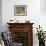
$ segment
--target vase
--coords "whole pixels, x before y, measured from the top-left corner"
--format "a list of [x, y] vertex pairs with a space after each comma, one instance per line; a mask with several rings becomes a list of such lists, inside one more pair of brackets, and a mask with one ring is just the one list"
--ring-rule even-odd
[[45, 41], [41, 40], [39, 40], [39, 46], [45, 46]]

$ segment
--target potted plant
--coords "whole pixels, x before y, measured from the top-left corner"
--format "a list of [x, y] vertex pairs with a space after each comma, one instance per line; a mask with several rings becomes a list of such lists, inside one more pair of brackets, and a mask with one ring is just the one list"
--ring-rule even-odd
[[37, 29], [37, 33], [36, 36], [38, 36], [39, 44], [39, 46], [45, 46], [45, 37], [42, 27], [41, 28], [39, 24], [39, 28], [35, 28]]

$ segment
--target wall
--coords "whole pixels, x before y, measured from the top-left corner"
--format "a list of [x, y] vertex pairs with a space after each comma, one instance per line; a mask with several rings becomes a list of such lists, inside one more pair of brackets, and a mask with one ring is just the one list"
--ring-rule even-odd
[[40, 23], [43, 28], [44, 31], [46, 31], [46, 20], [45, 22], [46, 18], [46, 0], [40, 0]]
[[[19, 22], [25, 22], [25, 20], [30, 20], [31, 23], [34, 23], [33, 28], [33, 37], [34, 35], [33, 40], [33, 44], [34, 46], [38, 46], [38, 40], [36, 36], [36, 26], [37, 28], [40, 23], [44, 30], [46, 29], [45, 26], [46, 28], [46, 21], [45, 23], [46, 18], [46, 14], [43, 13], [45, 12], [41, 12], [45, 9], [42, 9], [44, 5], [41, 4], [45, 4], [43, 2], [43, 0], [39, 1], [41, 0], [2, 0], [2, 21], [3, 29], [1, 30], [6, 31], [8, 30], [7, 22], [12, 19], [16, 19], [19, 20]], [[14, 16], [14, 5], [27, 5], [27, 16]], [[18, 19], [18, 18], [19, 18], [20, 19]], [[36, 39], [37, 39], [37, 40], [36, 41]]]
[[2, 31], [2, 0], [0, 0], [0, 31]]
[[[40, 0], [2, 0], [2, 19], [3, 31], [7, 31], [8, 30], [7, 23], [10, 19], [15, 19], [19, 20], [19, 22], [25, 22], [25, 20], [30, 20], [31, 23], [34, 23], [33, 28], [33, 37], [34, 35], [33, 40], [33, 44], [34, 46], [38, 46], [38, 40], [36, 36], [36, 26], [37, 28], [39, 23], [40, 25]], [[27, 16], [14, 16], [14, 5], [27, 5]], [[18, 19], [18, 18], [19, 18], [20, 19]], [[36, 41], [36, 39], [37, 39], [37, 40]]]
[[[33, 0], [29, 1], [31, 0], [24, 1], [26, 0], [21, 1], [23, 0], [16, 1], [18, 0], [3, 0], [2, 3], [2, 19], [3, 25], [4, 27], [5, 25], [4, 29], [5, 28], [6, 31], [6, 29], [5, 26], [6, 27], [6, 23], [11, 19], [15, 19], [19, 20], [19, 22], [23, 22], [27, 19], [28, 19], [32, 22], [37, 23], [39, 23], [40, 16], [39, 18], [40, 14], [40, 0], [34, 0], [36, 1]], [[17, 4], [21, 5], [19, 4], [23, 5], [27, 5], [27, 16], [14, 16], [14, 5], [19, 5]], [[19, 18], [20, 19], [18, 19], [18, 18]], [[22, 20], [22, 18], [23, 18], [23, 19]], [[38, 20], [38, 21], [37, 22], [37, 20]]]

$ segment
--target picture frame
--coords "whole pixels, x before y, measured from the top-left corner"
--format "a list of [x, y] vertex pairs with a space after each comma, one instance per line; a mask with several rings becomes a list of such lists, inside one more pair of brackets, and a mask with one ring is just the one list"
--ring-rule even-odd
[[14, 5], [14, 16], [26, 16], [27, 14], [27, 5]]

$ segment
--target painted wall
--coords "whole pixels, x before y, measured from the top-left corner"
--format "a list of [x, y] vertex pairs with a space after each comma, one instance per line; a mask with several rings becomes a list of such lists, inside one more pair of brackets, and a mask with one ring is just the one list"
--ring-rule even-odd
[[[40, 0], [2, 0], [2, 19], [3, 31], [7, 31], [8, 29], [7, 22], [11, 19], [16, 19], [20, 21], [18, 22], [25, 22], [25, 20], [30, 20], [31, 23], [34, 23], [33, 28], [33, 37], [34, 35], [33, 40], [33, 45], [38, 46], [38, 40], [36, 36], [36, 26], [37, 28], [40, 23], [40, 16], [39, 18], [40, 14]], [[14, 16], [14, 5], [27, 5], [27, 16]], [[37, 39], [37, 40], [36, 41], [36, 39]]]
[[0, 0], [0, 31], [2, 31], [2, 0]]
[[[37, 23], [38, 24], [40, 19], [39, 15], [40, 17], [40, 0], [34, 0], [36, 1], [32, 0], [25, 0], [27, 1], [23, 0], [24, 1], [20, 0], [19, 1], [15, 0], [3, 0], [2, 3], [2, 18], [3, 26], [5, 26], [4, 28], [6, 31], [7, 27], [6, 29], [6, 23], [11, 19], [15, 19], [19, 20], [19, 22], [25, 22], [25, 20], [29, 19], [31, 21], [29, 22]], [[19, 5], [17, 4], [22, 5], [27, 5], [27, 16], [14, 16], [14, 5]], [[18, 19], [18, 18], [19, 18], [20, 19]], [[38, 20], [38, 21], [37, 22], [37, 20]]]
[[46, 31], [46, 20], [45, 22], [46, 18], [46, 0], [40, 0], [40, 23], [43, 28], [44, 31]]
[[[25, 20], [30, 20], [31, 23], [34, 23], [33, 28], [33, 37], [34, 35], [33, 40], [33, 44], [34, 46], [38, 46], [38, 40], [36, 36], [36, 26], [37, 28], [40, 23], [44, 30], [45, 28], [46, 30], [45, 26], [46, 28], [46, 21], [45, 23], [46, 18], [46, 14], [43, 13], [41, 8], [43, 8], [44, 4], [43, 6], [41, 5], [45, 3], [41, 2], [44, 0], [39, 1], [41, 0], [2, 0], [2, 23], [3, 29], [1, 30], [6, 31], [8, 30], [8, 27], [7, 22], [12, 19], [16, 19], [20, 22], [25, 22]], [[27, 5], [27, 16], [14, 16], [14, 5]], [[37, 40], [36, 41], [36, 39], [37, 39]]]

